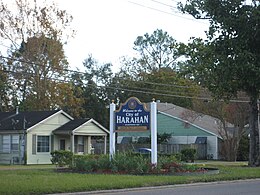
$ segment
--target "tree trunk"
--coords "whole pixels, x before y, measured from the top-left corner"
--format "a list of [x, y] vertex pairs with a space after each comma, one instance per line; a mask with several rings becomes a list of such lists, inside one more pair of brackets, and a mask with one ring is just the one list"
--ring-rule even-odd
[[250, 137], [250, 141], [249, 160], [249, 166], [260, 166], [260, 152], [259, 141], [259, 137], [258, 118], [258, 113], [257, 100], [257, 96], [251, 96], [250, 101], [250, 115], [249, 119]]

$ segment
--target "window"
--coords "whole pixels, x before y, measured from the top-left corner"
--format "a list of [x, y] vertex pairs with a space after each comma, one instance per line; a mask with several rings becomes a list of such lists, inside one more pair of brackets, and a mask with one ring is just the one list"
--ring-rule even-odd
[[84, 143], [83, 136], [78, 136], [78, 152], [84, 152]]
[[1, 139], [0, 142], [1, 146], [0, 147], [0, 151], [4, 153], [9, 153], [13, 151], [19, 151], [19, 135], [2, 135], [0, 138]]
[[65, 141], [66, 140], [62, 139], [60, 141], [60, 150], [65, 150]]
[[10, 137], [12, 136], [8, 135], [3, 135], [2, 146], [3, 153], [10, 153], [10, 148], [11, 150], [10, 145], [11, 147], [10, 142]]
[[18, 151], [19, 149], [19, 135], [12, 135], [11, 150], [14, 151]]
[[49, 147], [50, 143], [50, 136], [37, 136], [37, 152], [49, 152], [50, 150], [50, 145]]

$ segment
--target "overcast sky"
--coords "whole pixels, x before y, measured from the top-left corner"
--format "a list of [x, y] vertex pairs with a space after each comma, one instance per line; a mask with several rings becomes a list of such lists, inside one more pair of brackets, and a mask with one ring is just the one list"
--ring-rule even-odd
[[[190, 16], [181, 14], [177, 9], [177, 2], [181, 1], [185, 2], [185, 0], [54, 0], [59, 8], [64, 9], [74, 18], [72, 24], [73, 29], [77, 32], [74, 38], [69, 39], [68, 44], [64, 46], [66, 55], [72, 69], [78, 68], [83, 71], [83, 61], [91, 54], [99, 63], [112, 63], [114, 72], [119, 71], [119, 57], [126, 56], [134, 57], [134, 53], [133, 46], [137, 36], [141, 36], [147, 33], [151, 34], [157, 29], [162, 29], [179, 42], [188, 42], [190, 37], [200, 37], [205, 38], [205, 32], [208, 28], [208, 23], [205, 21], [199, 21], [194, 19]], [[4, 0], [9, 3], [14, 3], [14, 1]], [[53, 0], [46, 0], [47, 2]]]
[[178, 41], [187, 42], [191, 36], [205, 38], [205, 32], [208, 28], [208, 24], [204, 21], [193, 20], [191, 16], [178, 13], [176, 7], [178, 1], [172, 0], [65, 0], [56, 0], [59, 7], [68, 11], [74, 18], [73, 26], [77, 33], [74, 39], [70, 40], [65, 49], [70, 65], [73, 69], [77, 67], [81, 69], [83, 67], [82, 63], [87, 57], [90, 54], [101, 63], [107, 62], [111, 62], [114, 66], [113, 70], [116, 71], [119, 69], [119, 58], [122, 56], [133, 56], [133, 44], [137, 37], [146, 33], [150, 34], [157, 29], [161, 29], [168, 32], [170, 36], [171, 36]]

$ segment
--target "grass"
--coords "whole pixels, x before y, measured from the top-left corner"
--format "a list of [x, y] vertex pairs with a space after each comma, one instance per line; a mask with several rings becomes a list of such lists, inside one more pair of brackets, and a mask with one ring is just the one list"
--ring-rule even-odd
[[187, 183], [204, 182], [227, 180], [231, 180], [255, 178], [260, 178], [260, 167], [256, 168], [244, 167], [245, 163], [227, 163], [215, 161], [209, 162], [199, 162], [202, 166], [211, 167], [217, 167], [220, 169], [220, 173], [216, 175], [176, 176], [162, 176], [151, 175], [147, 176], [127, 175], [112, 175], [92, 174], [70, 173], [61, 173], [55, 172], [53, 166], [0, 166], [0, 194], [40, 194], [64, 192], [69, 192], [88, 191], [106, 189], [116, 189], [138, 187], [149, 186], [170, 185]]

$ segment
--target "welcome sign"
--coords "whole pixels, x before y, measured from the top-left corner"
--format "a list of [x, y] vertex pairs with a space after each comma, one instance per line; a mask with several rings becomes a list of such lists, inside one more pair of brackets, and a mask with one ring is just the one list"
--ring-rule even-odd
[[125, 103], [120, 106], [119, 110], [115, 111], [115, 131], [119, 132], [122, 131], [145, 131], [150, 129], [150, 112], [147, 110], [146, 105], [141, 103], [138, 98], [134, 97], [130, 97]]

